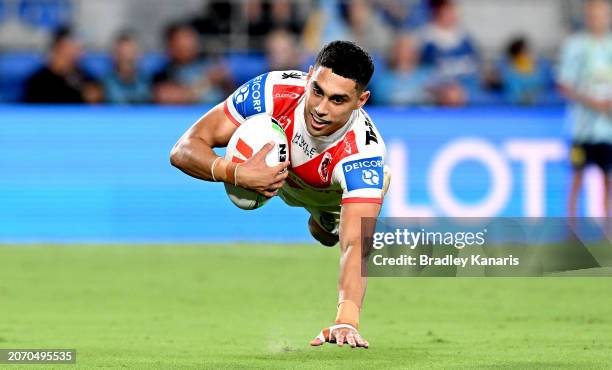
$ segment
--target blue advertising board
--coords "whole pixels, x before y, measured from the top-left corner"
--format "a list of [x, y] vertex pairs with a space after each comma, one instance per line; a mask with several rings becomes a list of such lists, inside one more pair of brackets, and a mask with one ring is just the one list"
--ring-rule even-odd
[[[0, 242], [169, 242], [284, 241], [299, 242], [311, 240], [306, 227], [308, 215], [304, 210], [286, 206], [279, 198], [254, 211], [241, 211], [230, 203], [222, 185], [204, 182], [186, 176], [169, 164], [170, 149], [183, 132], [206, 111], [206, 107], [42, 107], [0, 106]], [[387, 216], [564, 216], [569, 174], [566, 139], [564, 133], [564, 108], [545, 109], [475, 108], [461, 110], [372, 108], [368, 111], [386, 141], [388, 153], [387, 161], [393, 172], [393, 181], [382, 213]], [[598, 176], [595, 172], [587, 176], [584, 207], [584, 214], [597, 215], [601, 212]]]

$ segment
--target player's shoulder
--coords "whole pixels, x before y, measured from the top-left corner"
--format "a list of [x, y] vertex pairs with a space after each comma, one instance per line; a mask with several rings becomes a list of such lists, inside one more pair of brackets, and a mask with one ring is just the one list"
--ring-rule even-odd
[[357, 146], [358, 152], [357, 156], [361, 157], [374, 156], [378, 155], [385, 156], [386, 152], [386, 147], [383, 139], [374, 122], [373, 121], [364, 109], [360, 109], [355, 112], [356, 115], [352, 125], [352, 130], [355, 135], [355, 141]]
[[287, 71], [273, 71], [262, 74], [255, 77], [245, 83], [240, 87], [226, 100], [224, 109], [230, 118], [237, 124], [254, 115], [262, 113], [272, 114], [281, 108], [288, 109], [295, 106], [304, 93], [307, 80], [307, 74], [303, 72], [295, 70], [289, 70]]
[[307, 73], [296, 70], [288, 70], [286, 71], [272, 71], [264, 73], [253, 78], [245, 83], [233, 93], [234, 100], [240, 103], [250, 96], [254, 96], [256, 98], [262, 94], [268, 98], [277, 98], [274, 93], [276, 91], [275, 86], [288, 86], [301, 87], [302, 91], [307, 82]]
[[268, 112], [277, 117], [289, 115], [295, 110], [302, 98], [305, 92], [305, 88], [307, 81], [307, 74], [297, 70], [289, 70], [287, 71], [277, 71], [269, 72], [268, 77], [268, 83], [266, 86], [266, 96], [269, 103], [267, 106]]
[[305, 91], [305, 87], [307, 82], [307, 74], [304, 72], [296, 70], [290, 70], [286, 71], [273, 71], [268, 73], [268, 81], [266, 85], [266, 95], [275, 103], [296, 102], [301, 98]]
[[307, 82], [307, 73], [302, 71], [296, 70], [285, 70], [283, 71], [272, 71], [267, 73], [269, 84], [276, 85], [284, 85], [305, 86]]

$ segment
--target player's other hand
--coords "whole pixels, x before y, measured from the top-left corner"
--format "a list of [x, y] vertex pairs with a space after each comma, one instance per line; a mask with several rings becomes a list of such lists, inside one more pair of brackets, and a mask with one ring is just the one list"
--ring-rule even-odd
[[353, 348], [361, 347], [364, 348], [368, 348], [369, 344], [359, 333], [354, 327], [344, 324], [340, 324], [338, 325], [334, 325], [323, 329], [310, 343], [311, 346], [320, 346], [327, 342], [328, 343], [335, 343], [339, 346], [346, 344]]
[[270, 167], [266, 164], [265, 159], [266, 155], [274, 148], [274, 142], [269, 142], [263, 148], [250, 158], [241, 164], [237, 170], [237, 183], [242, 187], [253, 190], [267, 197], [272, 197], [276, 195], [278, 191], [283, 185], [288, 175], [288, 171], [285, 170], [291, 165], [289, 161], [281, 163], [275, 166]]

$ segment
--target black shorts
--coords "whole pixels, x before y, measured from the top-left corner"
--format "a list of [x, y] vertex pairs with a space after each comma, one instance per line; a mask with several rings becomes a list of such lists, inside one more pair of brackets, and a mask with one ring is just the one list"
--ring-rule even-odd
[[607, 173], [612, 171], [612, 144], [595, 144], [573, 143], [570, 154], [570, 160], [573, 168], [579, 170], [584, 168], [589, 165], [595, 165]]

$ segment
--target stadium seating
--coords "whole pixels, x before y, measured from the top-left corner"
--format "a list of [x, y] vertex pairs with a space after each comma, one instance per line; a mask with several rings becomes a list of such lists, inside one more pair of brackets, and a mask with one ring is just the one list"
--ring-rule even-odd
[[[38, 68], [43, 64], [45, 56], [41, 51], [27, 50], [21, 50], [0, 53], [0, 102], [9, 103], [19, 102], [22, 96], [26, 79]], [[224, 61], [227, 65], [237, 84], [239, 85], [258, 75], [267, 71], [267, 62], [264, 54], [253, 52], [231, 52], [224, 56]], [[94, 77], [100, 79], [112, 69], [112, 60], [110, 54], [105, 51], [87, 51], [84, 56], [81, 63], [83, 69]], [[148, 52], [143, 55], [140, 63], [143, 73], [150, 76], [160, 69], [167, 60], [164, 52]], [[472, 102], [479, 104], [503, 104], [508, 102], [502, 94], [481, 90], [474, 96]], [[563, 102], [555, 89], [552, 79], [552, 71], [546, 71], [550, 78], [549, 91], [543, 95], [541, 104], [557, 104]], [[386, 69], [384, 58], [379, 55], [373, 55], [377, 72]], [[303, 71], [314, 63], [314, 56], [308, 56], [302, 66]], [[497, 66], [502, 72], [506, 69], [501, 61]], [[549, 62], [547, 67], [552, 69]]]

